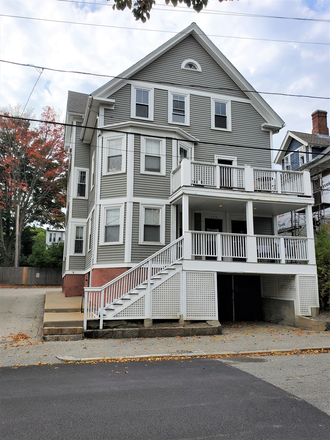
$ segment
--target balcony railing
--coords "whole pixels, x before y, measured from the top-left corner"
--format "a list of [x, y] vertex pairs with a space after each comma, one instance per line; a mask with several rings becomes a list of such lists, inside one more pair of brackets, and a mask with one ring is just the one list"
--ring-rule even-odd
[[252, 192], [256, 191], [281, 194], [287, 194], [311, 196], [311, 188], [309, 172], [305, 171], [300, 172], [258, 168], [253, 168], [249, 166], [242, 167], [198, 162], [184, 159], [181, 163], [172, 173], [172, 192], [183, 186], [199, 186], [227, 190], [229, 189]]
[[[212, 258], [221, 261], [234, 261], [237, 259], [252, 262], [292, 263], [309, 262], [308, 247], [308, 239], [305, 237], [295, 237], [273, 236], [259, 235], [249, 236], [245, 234], [217, 233], [196, 231], [192, 231], [185, 234], [185, 240], [189, 250], [191, 249], [191, 258]], [[185, 253], [185, 258], [189, 258], [189, 254]]]

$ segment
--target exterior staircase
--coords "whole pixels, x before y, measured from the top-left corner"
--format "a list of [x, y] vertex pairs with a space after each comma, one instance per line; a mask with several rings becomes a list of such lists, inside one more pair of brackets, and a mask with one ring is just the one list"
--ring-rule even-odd
[[[84, 289], [84, 330], [87, 330], [87, 320], [100, 319], [100, 329], [103, 329], [103, 321], [107, 320], [124, 319], [119, 314], [143, 297], [151, 294], [151, 291], [182, 270], [182, 263], [184, 239], [180, 237], [154, 254], [147, 258], [105, 285], [101, 287], [90, 287]], [[151, 318], [146, 311], [140, 318]]]

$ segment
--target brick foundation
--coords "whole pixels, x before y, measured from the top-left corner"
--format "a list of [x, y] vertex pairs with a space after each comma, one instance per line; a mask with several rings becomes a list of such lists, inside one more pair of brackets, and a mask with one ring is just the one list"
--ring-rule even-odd
[[82, 296], [85, 283], [85, 275], [77, 274], [69, 274], [64, 276], [62, 280], [62, 290], [65, 296], [68, 297], [78, 296]]
[[128, 270], [128, 268], [102, 268], [98, 269], [94, 269], [92, 273], [92, 282], [91, 286], [94, 287], [98, 287], [102, 286]]

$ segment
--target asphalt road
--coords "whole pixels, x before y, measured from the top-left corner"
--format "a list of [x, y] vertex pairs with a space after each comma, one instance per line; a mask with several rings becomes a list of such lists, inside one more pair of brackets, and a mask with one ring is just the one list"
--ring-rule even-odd
[[[49, 365], [0, 369], [1, 409], [0, 439], [4, 440], [25, 439], [33, 440], [46, 439], [153, 439], [185, 439], [247, 439], [324, 440], [330, 437], [330, 417], [315, 407], [285, 391], [221, 361], [210, 359], [190, 359], [168, 361]], [[267, 362], [259, 361], [261, 365]]]

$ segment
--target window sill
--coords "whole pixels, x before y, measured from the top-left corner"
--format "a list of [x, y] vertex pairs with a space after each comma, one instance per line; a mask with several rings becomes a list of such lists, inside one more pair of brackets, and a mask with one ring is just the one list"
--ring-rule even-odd
[[211, 129], [213, 130], [220, 131], [231, 132], [232, 130], [228, 128], [221, 128], [212, 126]]
[[123, 242], [100, 242], [99, 245], [102, 246], [110, 246], [119, 245], [123, 245]]

